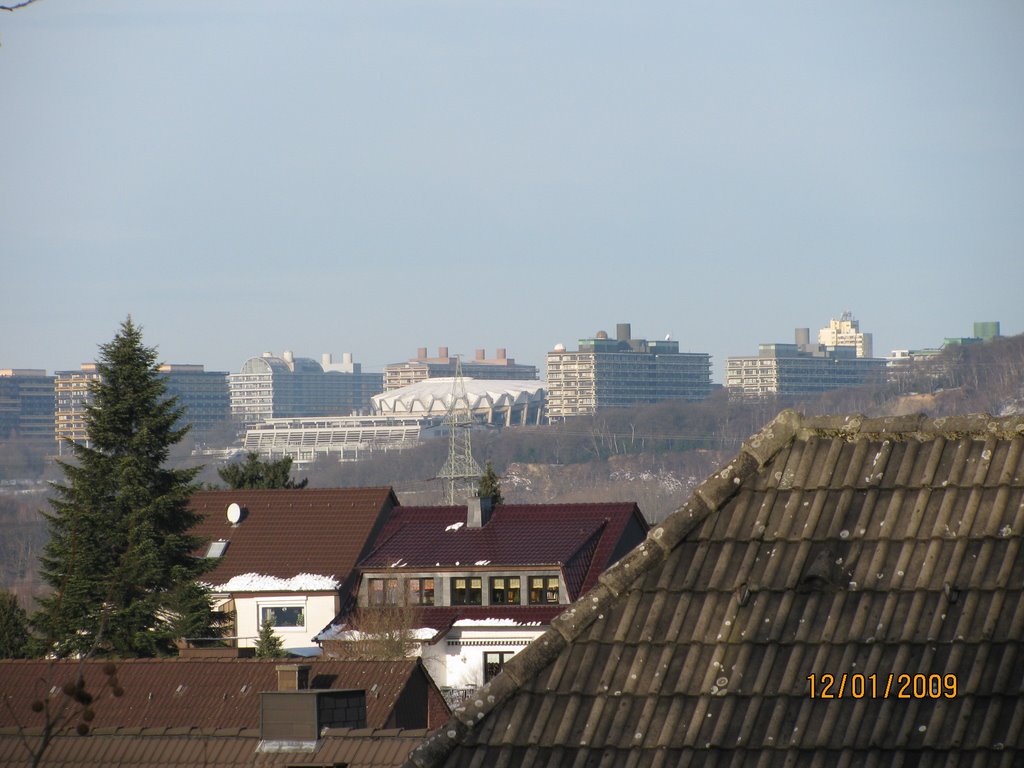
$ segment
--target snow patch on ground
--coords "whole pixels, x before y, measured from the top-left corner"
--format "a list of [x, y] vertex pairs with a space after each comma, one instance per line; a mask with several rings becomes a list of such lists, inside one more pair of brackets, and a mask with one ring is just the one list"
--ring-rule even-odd
[[333, 576], [329, 576], [307, 573], [301, 573], [293, 577], [286, 579], [268, 575], [255, 573], [246, 573], [234, 577], [224, 584], [212, 586], [214, 592], [266, 592], [277, 591], [300, 592], [335, 590], [340, 586], [340, 582]]

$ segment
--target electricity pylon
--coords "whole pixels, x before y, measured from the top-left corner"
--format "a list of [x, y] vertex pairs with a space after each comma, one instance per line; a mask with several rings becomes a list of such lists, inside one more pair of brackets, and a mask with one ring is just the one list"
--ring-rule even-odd
[[474, 421], [466, 393], [461, 364], [461, 357], [456, 356], [456, 367], [448, 409], [443, 422], [449, 428], [449, 452], [445, 463], [437, 476], [445, 482], [445, 504], [454, 505], [461, 503], [470, 495], [475, 495], [482, 472], [472, 455], [471, 438], [471, 431]]

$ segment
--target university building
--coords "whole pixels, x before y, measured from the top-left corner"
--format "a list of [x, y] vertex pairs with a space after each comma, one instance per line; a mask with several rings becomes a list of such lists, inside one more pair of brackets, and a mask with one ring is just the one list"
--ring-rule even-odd
[[[388, 392], [433, 378], [449, 378], [455, 376], [457, 357], [450, 355], [447, 345], [438, 348], [438, 357], [428, 357], [427, 347], [419, 347], [416, 357], [405, 362], [389, 364], [384, 369], [384, 391]], [[512, 358], [508, 358], [506, 348], [498, 348], [494, 359], [487, 359], [485, 349], [476, 349], [473, 361], [462, 361], [462, 373], [466, 378], [492, 380], [537, 380], [538, 374], [536, 366], [518, 363]]]
[[726, 386], [732, 398], [813, 395], [840, 388], [885, 382], [887, 359], [870, 357], [872, 346], [871, 335], [860, 332], [858, 322], [847, 312], [838, 320], [833, 319], [829, 326], [820, 330], [817, 344], [811, 344], [809, 328], [796, 328], [794, 343], [760, 343], [757, 356], [727, 358]]
[[45, 370], [33, 369], [0, 369], [0, 438], [8, 438], [16, 435], [25, 439], [52, 441], [54, 424], [54, 377], [46, 375]]
[[672, 399], [699, 400], [709, 396], [712, 387], [710, 354], [705, 353], [680, 353], [679, 342], [668, 338], [656, 341], [631, 337], [630, 323], [617, 324], [616, 339], [611, 339], [605, 331], [598, 331], [594, 338], [580, 339], [577, 351], [568, 351], [560, 343], [547, 356], [547, 409], [549, 421], [574, 416], [592, 414], [601, 408], [626, 407]]
[[231, 419], [246, 425], [256, 424], [271, 418], [280, 418], [348, 415], [369, 408], [371, 396], [382, 392], [382, 376], [378, 373], [363, 373], [360, 364], [352, 362], [351, 354], [346, 352], [341, 363], [334, 363], [330, 354], [323, 354], [320, 363], [310, 358], [295, 357], [291, 351], [285, 351], [279, 357], [269, 352], [246, 361], [239, 373], [228, 375]]

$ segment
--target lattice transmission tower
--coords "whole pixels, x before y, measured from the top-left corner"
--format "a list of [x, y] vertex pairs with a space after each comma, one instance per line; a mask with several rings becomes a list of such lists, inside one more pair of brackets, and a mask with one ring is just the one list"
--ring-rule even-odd
[[450, 399], [444, 421], [449, 430], [449, 452], [445, 463], [438, 474], [438, 478], [445, 481], [445, 490], [444, 503], [450, 505], [459, 504], [472, 495], [476, 495], [482, 471], [473, 458], [471, 443], [471, 428], [475, 422], [470, 408], [463, 377], [460, 356], [456, 356], [456, 367]]

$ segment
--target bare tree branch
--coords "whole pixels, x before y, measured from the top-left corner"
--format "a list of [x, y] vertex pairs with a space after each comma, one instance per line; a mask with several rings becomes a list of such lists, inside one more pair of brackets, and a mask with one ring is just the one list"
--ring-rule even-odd
[[0, 10], [9, 11], [14, 11], [34, 3], [39, 0], [23, 0], [23, 2], [17, 3], [13, 5], [8, 6], [6, 5], [0, 6]]

